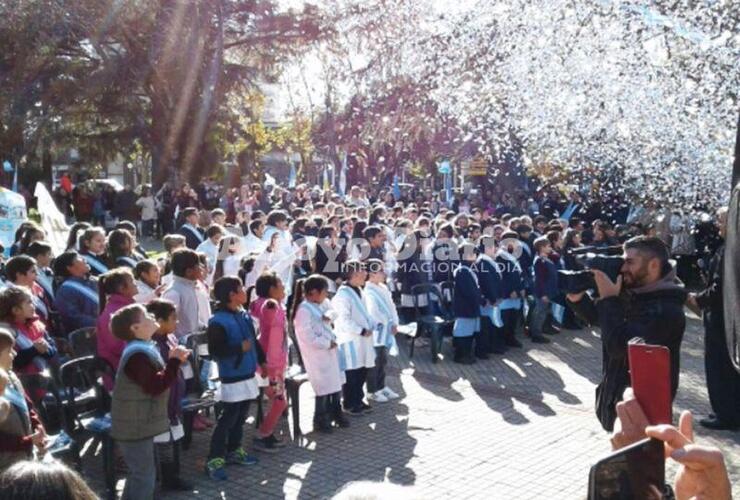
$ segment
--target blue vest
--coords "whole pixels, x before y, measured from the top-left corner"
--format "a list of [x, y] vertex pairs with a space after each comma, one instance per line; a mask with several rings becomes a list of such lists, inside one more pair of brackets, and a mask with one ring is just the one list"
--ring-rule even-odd
[[257, 367], [256, 343], [257, 343], [252, 322], [245, 311], [235, 312], [217, 311], [209, 321], [209, 325], [213, 324], [221, 326], [226, 332], [226, 341], [229, 346], [240, 346], [244, 340], [249, 340], [252, 347], [249, 351], [229, 356], [216, 358], [218, 365], [219, 375], [223, 382], [228, 383], [248, 379], [253, 377]]

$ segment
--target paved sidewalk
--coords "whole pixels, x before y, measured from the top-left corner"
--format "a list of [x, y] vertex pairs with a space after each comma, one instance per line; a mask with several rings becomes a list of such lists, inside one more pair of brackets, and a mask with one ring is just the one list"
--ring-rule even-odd
[[[347, 482], [355, 480], [386, 480], [399, 484], [415, 486], [420, 498], [478, 498], [482, 499], [543, 498], [571, 499], [585, 498], [589, 465], [609, 452], [609, 441], [592, 412], [595, 385], [601, 369], [601, 344], [596, 331], [562, 332], [547, 346], [535, 345], [525, 340], [525, 348], [470, 366], [455, 365], [449, 359], [432, 365], [428, 348], [417, 347], [413, 361], [407, 358], [407, 350], [391, 361], [389, 385], [404, 396], [400, 401], [376, 405], [374, 414], [352, 419], [352, 427], [326, 436], [311, 433], [312, 395], [309, 385], [303, 386], [301, 400], [301, 424], [308, 440], [303, 447], [291, 445], [276, 454], [260, 454], [261, 463], [253, 467], [227, 469], [231, 478], [225, 482], [212, 482], [203, 473], [203, 458], [207, 454], [209, 433], [197, 433], [191, 449], [184, 453], [183, 476], [196, 485], [196, 493], [166, 494], [165, 498], [326, 498]], [[702, 329], [699, 320], [690, 319], [682, 354], [681, 383], [674, 410], [691, 409], [698, 418], [709, 411], [703, 371]], [[740, 433], [710, 431], [697, 427], [697, 439], [723, 448], [729, 464], [735, 495], [740, 497]], [[100, 457], [85, 458], [86, 478], [101, 492]], [[255, 434], [251, 424], [247, 432], [247, 440]], [[674, 476], [672, 466], [667, 477]]]

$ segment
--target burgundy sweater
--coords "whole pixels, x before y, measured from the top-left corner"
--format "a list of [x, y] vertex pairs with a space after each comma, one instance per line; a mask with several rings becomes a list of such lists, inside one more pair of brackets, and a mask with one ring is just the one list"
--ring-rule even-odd
[[157, 396], [169, 388], [177, 378], [180, 361], [174, 358], [167, 360], [164, 370], [158, 370], [152, 363], [146, 354], [140, 352], [131, 355], [124, 368], [124, 373], [133, 381], [142, 388], [145, 393], [153, 396]]

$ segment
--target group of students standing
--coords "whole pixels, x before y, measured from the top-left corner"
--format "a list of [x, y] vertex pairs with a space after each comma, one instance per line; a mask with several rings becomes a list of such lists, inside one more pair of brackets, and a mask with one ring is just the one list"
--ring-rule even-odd
[[[416, 295], [415, 285], [451, 283], [452, 291], [454, 361], [467, 364], [521, 344], [517, 333], [527, 321], [532, 342], [548, 342], [542, 334], [556, 332], [557, 269], [564, 265], [557, 251], [576, 229], [559, 220], [545, 221], [507, 215], [497, 219], [478, 209], [459, 214], [440, 206], [436, 215], [428, 206], [372, 204], [356, 197], [343, 203], [328, 202], [265, 213], [255, 210], [239, 224], [230, 223], [220, 208], [205, 214], [192, 207], [180, 211], [182, 222], [177, 232], [163, 237], [165, 255], [155, 263], [137, 243], [137, 225], [123, 220], [109, 233], [81, 222], [72, 226], [67, 251], [55, 256], [41, 228], [29, 222], [21, 232], [5, 271], [8, 288], [0, 296], [0, 318], [15, 326], [15, 368], [40, 366], [66, 355], [58, 352], [53, 340], [85, 326], [96, 328], [97, 355], [109, 364], [115, 376], [103, 382], [112, 395], [112, 437], [118, 442], [130, 472], [123, 497], [154, 491], [154, 442], [176, 444], [183, 435], [183, 398], [194, 385], [213, 392], [220, 409], [216, 422], [197, 414], [194, 430], [213, 428], [205, 472], [214, 479], [227, 479], [227, 464], [251, 465], [258, 461], [243, 448], [243, 426], [252, 401], [264, 396], [270, 404], [254, 438], [254, 449], [274, 453], [284, 445], [274, 430], [287, 405], [285, 382], [290, 342], [297, 347], [316, 398], [313, 429], [322, 433], [349, 426], [348, 416], [360, 416], [373, 411], [370, 402], [384, 403], [399, 397], [386, 383], [387, 358], [397, 352], [396, 336], [400, 325], [415, 321], [419, 306], [436, 315], [441, 305]], [[164, 487], [188, 488], [178, 472], [177, 454], [159, 453]], [[199, 354], [201, 372], [194, 373], [186, 340], [205, 331], [207, 343]], [[211, 221], [205, 229], [200, 224], [204, 218]]]

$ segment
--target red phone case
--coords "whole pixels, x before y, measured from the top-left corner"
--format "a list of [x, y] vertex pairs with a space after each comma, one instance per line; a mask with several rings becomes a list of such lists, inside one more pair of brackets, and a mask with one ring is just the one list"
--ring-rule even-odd
[[667, 347], [647, 344], [628, 344], [628, 356], [632, 389], [651, 425], [672, 423], [671, 375], [670, 370], [670, 352]]

